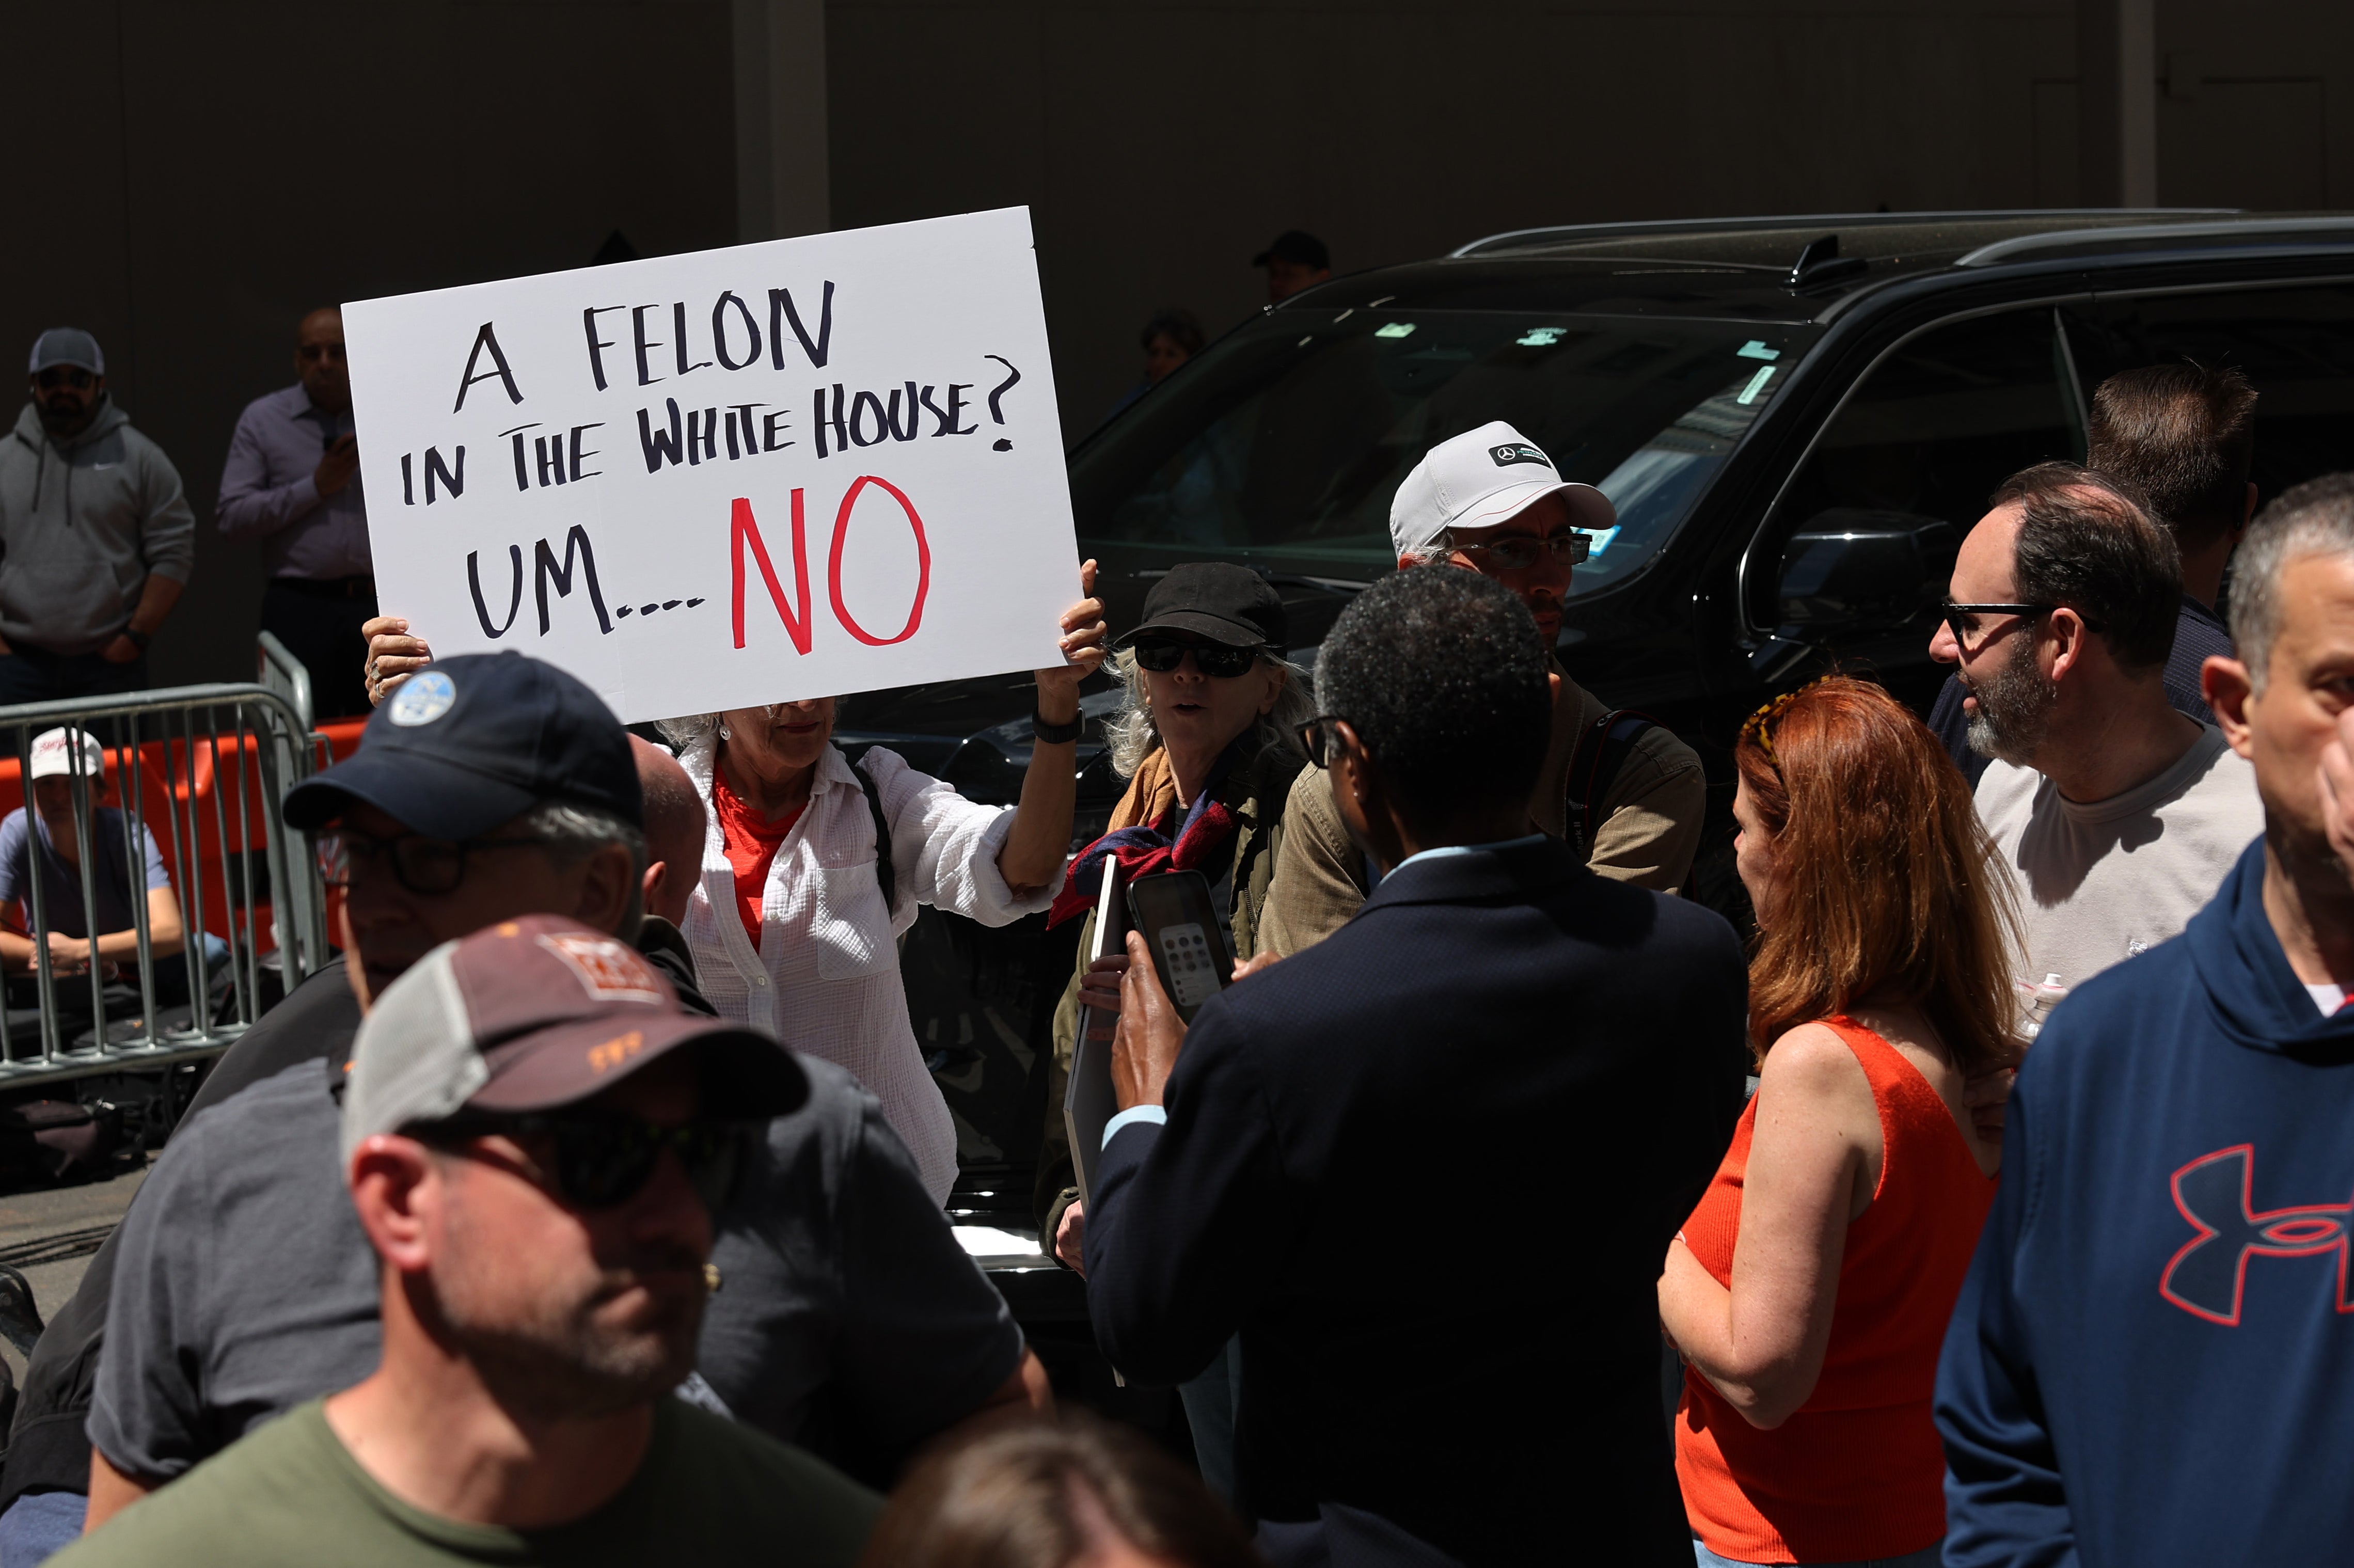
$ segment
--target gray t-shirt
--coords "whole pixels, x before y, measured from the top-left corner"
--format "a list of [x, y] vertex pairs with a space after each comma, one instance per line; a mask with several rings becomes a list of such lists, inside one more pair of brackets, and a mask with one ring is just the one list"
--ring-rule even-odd
[[[778, 1437], [824, 1452], [853, 1471], [887, 1475], [916, 1441], [970, 1413], [1016, 1370], [1024, 1343], [1002, 1298], [960, 1247], [875, 1101], [843, 1069], [804, 1056], [812, 1096], [803, 1110], [774, 1122], [720, 1220], [714, 1255], [724, 1286], [706, 1308], [699, 1370], [735, 1416]], [[88, 1433], [118, 1470], [150, 1478], [175, 1478], [269, 1417], [363, 1380], [380, 1358], [376, 1262], [348, 1200], [337, 1157], [338, 1115], [324, 1062], [312, 1060], [257, 1084], [195, 1117], [176, 1133], [124, 1220]]]
[[283, 1410], [361, 1382], [380, 1358], [376, 1260], [348, 1199], [339, 1167], [337, 1114], [324, 1062], [313, 1059], [286, 1069], [201, 1112], [177, 1130], [123, 1220], [87, 1433], [115, 1469], [138, 1477], [169, 1480]]
[[2027, 946], [2018, 979], [2031, 985], [2056, 973], [2067, 989], [2179, 933], [2190, 916], [2211, 901], [2245, 848], [2264, 828], [2252, 767], [2230, 749], [2220, 730], [2209, 725], [2179, 761], [2136, 789], [2097, 802], [2069, 801], [2042, 774], [1999, 760], [1989, 764], [1976, 791], [1978, 813], [2016, 880]]

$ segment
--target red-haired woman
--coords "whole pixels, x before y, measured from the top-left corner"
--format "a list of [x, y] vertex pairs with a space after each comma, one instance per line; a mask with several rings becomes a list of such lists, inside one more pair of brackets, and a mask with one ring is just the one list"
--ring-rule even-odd
[[1659, 1291], [1663, 1325], [1689, 1364], [1676, 1432], [1678, 1468], [1700, 1563], [1936, 1563], [1945, 1530], [1942, 1455], [1930, 1412], [1939, 1345], [1992, 1195], [1999, 1148], [1974, 1131], [1964, 1085], [2014, 1055], [2009, 883], [1976, 817], [1968, 787], [1931, 731], [1877, 685], [1834, 676], [1777, 700], [1751, 719], [1736, 742], [1737, 869], [1754, 901], [1761, 934], [1751, 966], [1751, 1025], [1761, 1080], [1719, 1173], [1670, 1251]]

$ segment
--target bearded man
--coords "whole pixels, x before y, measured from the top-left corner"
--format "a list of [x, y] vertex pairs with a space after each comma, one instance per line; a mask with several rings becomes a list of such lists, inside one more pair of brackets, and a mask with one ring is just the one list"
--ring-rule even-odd
[[2028, 468], [2006, 482], [1962, 546], [1931, 657], [1958, 667], [1971, 747], [1992, 759], [1976, 790], [1979, 816], [2019, 883], [2025, 938], [2019, 981], [2042, 1005], [2103, 970], [2174, 936], [2211, 897], [2264, 822], [2252, 769], [2218, 730], [2171, 707], [2162, 677], [2174, 638], [2182, 584], [2177, 544], [2126, 486], [2072, 464], [2053, 462]]

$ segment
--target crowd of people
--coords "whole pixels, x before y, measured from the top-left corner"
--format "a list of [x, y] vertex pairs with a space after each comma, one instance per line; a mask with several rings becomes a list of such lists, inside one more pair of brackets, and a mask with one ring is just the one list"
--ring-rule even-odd
[[[0, 1564], [225, 1562], [596, 1562], [657, 1558], [1021, 1568], [1248, 1564], [2200, 1563], [2326, 1558], [2351, 1520], [2329, 1478], [2354, 1441], [2334, 1390], [2353, 1366], [2345, 1109], [2354, 1028], [2354, 474], [2315, 479], [2256, 506], [2253, 388], [2238, 373], [2182, 365], [2126, 372], [2098, 389], [2087, 463], [2041, 462], [2007, 480], [1963, 543], [1930, 651], [1954, 675], [1925, 722], [1862, 674], [1830, 672], [1774, 698], [1732, 736], [1734, 860], [1755, 933], [1687, 898], [1708, 810], [1702, 761], [1684, 739], [1581, 688], [1555, 658], [1574, 573], [1614, 510], [1500, 421], [1431, 447], [1392, 503], [1396, 571], [1354, 597], [1304, 671], [1278, 588], [1238, 565], [1180, 564], [1114, 629], [1086, 563], [1037, 694], [1019, 802], [983, 808], [881, 747], [847, 758], [827, 698], [678, 717], [651, 745], [566, 672], [515, 653], [436, 658], [426, 628], [374, 618], [336, 321], [303, 321], [295, 388], [256, 402], [239, 429], [220, 521], [270, 540], [272, 626], [348, 673], [361, 745], [283, 800], [336, 890], [342, 953], [230, 1048], [32, 1359], [0, 1478]], [[998, 925], [1039, 913], [1079, 940], [1055, 1015], [1035, 1205], [1043, 1251], [1083, 1277], [1097, 1344], [1126, 1379], [1180, 1390], [1196, 1466], [1056, 1401], [1040, 1360], [947, 1221], [957, 1136], [911, 1031], [896, 942], [925, 904]], [[167, 463], [107, 409], [96, 344], [48, 333], [0, 478], [111, 563], [104, 595], [0, 577], [8, 697], [121, 689], [186, 577], [187, 513]], [[1200, 873], [1233, 980], [1199, 1007], [1172, 999], [1141, 932], [1097, 955], [1104, 878]], [[80, 886], [69, 783], [105, 771], [94, 742], [61, 729], [37, 746], [32, 809], [0, 824], [0, 899], [30, 857]], [[1119, 695], [1102, 734], [1126, 789], [1100, 839], [1070, 852], [1082, 683], [1102, 667]], [[169, 883], [115, 824], [84, 936], [143, 897], [156, 955], [183, 942]], [[1114, 1101], [1083, 1201], [1060, 1106], [1086, 1028], [1108, 1054]], [[1328, 264], [1307, 235], [1262, 256], [1271, 283]]]

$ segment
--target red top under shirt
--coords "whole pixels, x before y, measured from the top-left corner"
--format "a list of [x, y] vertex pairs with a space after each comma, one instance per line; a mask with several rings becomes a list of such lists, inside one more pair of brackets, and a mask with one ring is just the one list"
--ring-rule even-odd
[[712, 802], [722, 832], [724, 846], [733, 874], [737, 912], [756, 953], [759, 948], [766, 885], [776, 853], [806, 808], [796, 808], [780, 819], [767, 819], [729, 787], [724, 768], [714, 765]]

